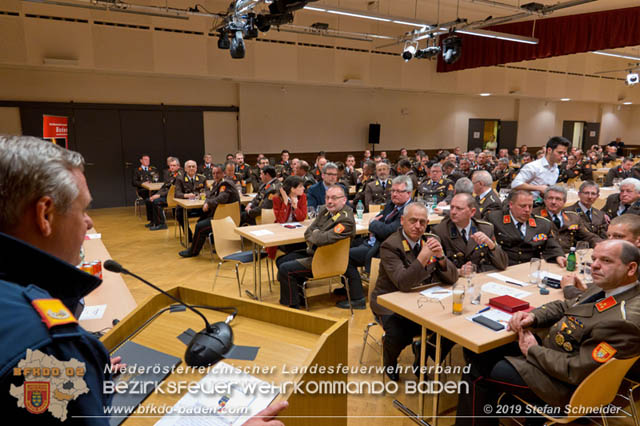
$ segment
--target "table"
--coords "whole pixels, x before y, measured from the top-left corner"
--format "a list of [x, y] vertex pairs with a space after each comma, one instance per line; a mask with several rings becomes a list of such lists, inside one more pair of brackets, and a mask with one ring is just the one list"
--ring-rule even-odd
[[157, 191], [161, 189], [164, 184], [165, 183], [159, 182], [143, 182], [141, 186], [146, 189], [150, 191]]
[[[253, 260], [254, 292], [252, 296], [257, 300], [261, 300], [261, 258], [260, 253], [263, 248], [297, 243], [305, 241], [304, 233], [312, 221], [307, 219], [306, 221], [299, 223], [303, 226], [291, 229], [285, 228], [283, 224], [277, 223], [240, 227], [235, 230], [240, 236], [252, 242]], [[368, 233], [368, 222], [377, 213], [366, 213], [361, 220], [356, 220], [356, 234], [364, 234]], [[268, 230], [268, 233], [263, 232]]]
[[174, 198], [177, 205], [183, 208], [183, 226], [184, 242], [181, 235], [180, 241], [183, 246], [188, 248], [189, 244], [188, 239], [189, 224], [188, 217], [188, 210], [201, 208], [205, 205], [205, 200], [197, 199], [188, 199]]
[[[426, 365], [426, 333], [427, 329], [436, 334], [435, 364], [441, 364], [441, 338], [444, 337], [460, 345], [477, 353], [481, 353], [509, 343], [517, 339], [517, 334], [509, 331], [495, 332], [478, 324], [471, 322], [465, 318], [477, 312], [485, 305], [472, 305], [465, 303], [463, 315], [453, 315], [451, 311], [452, 302], [450, 296], [442, 301], [444, 308], [438, 303], [423, 303], [420, 308], [417, 303], [420, 291], [426, 287], [419, 287], [413, 292], [394, 292], [379, 296], [377, 300], [380, 305], [413, 321], [421, 326], [421, 337], [422, 341], [420, 357], [421, 365]], [[482, 284], [491, 281], [532, 293], [525, 298], [532, 306], [537, 307], [554, 300], [563, 298], [562, 290], [549, 288], [551, 294], [543, 296], [539, 294], [538, 289], [535, 285], [520, 287], [506, 283], [494, 278], [488, 277], [489, 273], [498, 272], [506, 276], [527, 282], [529, 271], [529, 263], [511, 266], [504, 271], [492, 271], [479, 274], [475, 277], [473, 282]], [[561, 275], [567, 271], [557, 265], [544, 262], [548, 271]], [[439, 396], [435, 392], [433, 403], [433, 424], [437, 425], [437, 419]], [[420, 416], [424, 417], [424, 394], [420, 393], [418, 401], [418, 411]], [[496, 296], [488, 293], [483, 293], [482, 301], [486, 304], [489, 298]], [[405, 413], [409, 412], [411, 416], [416, 416], [411, 411], [395, 400], [395, 404], [402, 406]], [[436, 369], [434, 380], [439, 382], [439, 374]], [[421, 370], [419, 382], [424, 381], [424, 375]]]
[[[95, 332], [112, 327], [114, 319], [121, 320], [128, 314], [135, 309], [137, 305], [121, 275], [116, 273], [110, 272], [103, 268], [102, 272], [103, 276], [103, 283], [84, 298], [85, 307], [107, 304], [105, 312], [102, 318], [98, 319], [80, 321], [81, 326], [89, 331]], [[88, 239], [84, 241], [83, 245], [85, 256], [85, 261], [99, 260], [103, 262], [112, 258], [100, 238], [95, 239]], [[86, 233], [90, 236], [97, 236], [96, 229], [91, 229]]]

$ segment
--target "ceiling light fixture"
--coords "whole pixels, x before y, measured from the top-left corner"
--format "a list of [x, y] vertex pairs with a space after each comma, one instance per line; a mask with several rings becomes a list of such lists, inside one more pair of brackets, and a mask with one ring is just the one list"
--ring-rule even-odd
[[631, 105], [634, 103], [629, 101], [628, 101], [623, 103], [625, 105]]
[[327, 13], [352, 17], [357, 18], [366, 19], [403, 25], [413, 26], [421, 28], [431, 28], [431, 26], [425, 22], [415, 21], [408, 19], [363, 12], [357, 10], [353, 10], [337, 8], [328, 8], [312, 6], [305, 6], [304, 9], [310, 11]]
[[503, 33], [486, 30], [478, 29], [462, 29], [454, 31], [458, 33], [477, 36], [508, 41], [510, 41], [528, 44], [537, 45], [539, 41], [539, 39], [531, 37], [522, 36], [513, 34]]
[[567, 102], [571, 100], [570, 98], [561, 98], [560, 101], [565, 102]]
[[480, 93], [479, 96], [484, 97], [492, 96], [491, 95], [491, 93]]
[[636, 56], [632, 56], [621, 53], [615, 52], [595, 51], [591, 52], [592, 53], [600, 55], [615, 57], [632, 60], [636, 61], [640, 61], [640, 57]]

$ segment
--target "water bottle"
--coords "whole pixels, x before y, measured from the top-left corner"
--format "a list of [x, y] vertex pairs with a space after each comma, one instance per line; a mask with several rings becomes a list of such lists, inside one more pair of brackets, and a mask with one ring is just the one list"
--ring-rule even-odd
[[432, 209], [434, 209], [436, 208], [438, 203], [437, 198], [437, 197], [438, 196], [434, 195], [432, 197], [431, 206], [432, 204]]
[[359, 200], [357, 204], [356, 209], [357, 218], [358, 220], [362, 220], [364, 211], [364, 206], [362, 202], [362, 200]]
[[575, 247], [571, 247], [569, 255], [567, 257], [567, 263], [566, 270], [569, 271], [575, 271], [576, 267], [576, 251]]

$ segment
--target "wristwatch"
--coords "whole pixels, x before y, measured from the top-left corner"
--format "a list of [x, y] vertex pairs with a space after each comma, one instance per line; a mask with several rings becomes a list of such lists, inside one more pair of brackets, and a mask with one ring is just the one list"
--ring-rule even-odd
[[436, 257], [437, 262], [438, 261], [442, 261], [441, 260], [445, 259], [445, 256], [440, 256], [442, 257]]

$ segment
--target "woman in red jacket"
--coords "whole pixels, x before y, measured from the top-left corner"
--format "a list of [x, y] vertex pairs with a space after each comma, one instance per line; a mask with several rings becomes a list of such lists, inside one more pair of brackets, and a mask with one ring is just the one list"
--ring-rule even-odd
[[[285, 179], [278, 195], [274, 196], [272, 200], [274, 213], [277, 223], [300, 222], [304, 221], [307, 217], [307, 201], [303, 178], [296, 176], [290, 176]], [[306, 248], [306, 243], [298, 243], [279, 247], [280, 249], [286, 253]], [[272, 259], [275, 257], [278, 247], [271, 247], [266, 250]]]

